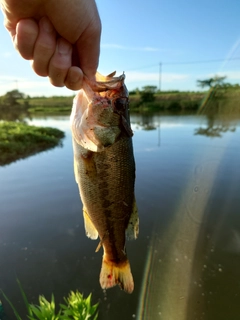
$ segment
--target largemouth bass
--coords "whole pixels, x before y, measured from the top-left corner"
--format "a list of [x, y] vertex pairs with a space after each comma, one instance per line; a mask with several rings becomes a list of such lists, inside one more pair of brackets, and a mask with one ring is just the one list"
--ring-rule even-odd
[[100, 276], [100, 285], [104, 289], [118, 285], [130, 294], [134, 288], [134, 284], [129, 262], [126, 254], [125, 243], [126, 238], [137, 239], [139, 222], [134, 193], [135, 173], [135, 165], [132, 142], [132, 133], [129, 116], [128, 105], [128, 92], [124, 83], [125, 74], [114, 78], [115, 72], [106, 77], [97, 73], [95, 83], [85, 79], [83, 87], [78, 93], [74, 100], [71, 118], [71, 127], [73, 140], [74, 160], [74, 169], [76, 181], [79, 187], [80, 196], [83, 204], [83, 212], [86, 235], [92, 239], [100, 238], [100, 242], [96, 250], [97, 252], [102, 245], [104, 251]]

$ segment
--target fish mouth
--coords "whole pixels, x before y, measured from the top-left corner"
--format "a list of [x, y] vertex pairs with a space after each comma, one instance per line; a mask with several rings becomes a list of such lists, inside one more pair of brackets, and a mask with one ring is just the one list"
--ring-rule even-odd
[[87, 83], [90, 88], [95, 92], [105, 92], [109, 90], [118, 90], [124, 85], [125, 75], [124, 73], [121, 75], [117, 77], [114, 77], [116, 73], [116, 71], [115, 71], [110, 74], [106, 76], [102, 76], [101, 74], [97, 72], [96, 75], [96, 81], [90, 80], [84, 75], [84, 83]]
[[113, 73], [105, 77], [97, 73], [96, 76], [96, 81], [89, 80], [85, 75], [84, 77], [83, 88], [78, 93], [74, 100], [70, 121], [73, 135], [77, 143], [89, 151], [100, 152], [117, 141], [121, 134], [122, 133], [130, 137], [133, 135], [130, 125], [128, 110], [128, 92], [124, 83], [125, 75], [123, 74], [118, 77], [114, 77], [115, 73]]

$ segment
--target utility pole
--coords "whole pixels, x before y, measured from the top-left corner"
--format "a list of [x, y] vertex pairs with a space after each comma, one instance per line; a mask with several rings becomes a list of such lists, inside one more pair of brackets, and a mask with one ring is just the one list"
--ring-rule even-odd
[[159, 66], [159, 91], [161, 91], [161, 87], [162, 75], [162, 64], [160, 61]]

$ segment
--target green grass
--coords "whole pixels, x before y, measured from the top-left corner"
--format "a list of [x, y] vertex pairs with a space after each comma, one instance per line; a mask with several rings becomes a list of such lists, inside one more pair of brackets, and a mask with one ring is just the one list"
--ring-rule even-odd
[[[55, 96], [51, 97], [36, 97], [28, 98], [27, 101], [29, 108], [28, 106], [28, 111], [32, 114], [61, 114], [63, 113], [70, 114], [73, 102], [73, 100], [74, 96]], [[25, 103], [26, 105], [26, 99], [18, 99], [18, 104], [19, 102], [20, 106], [24, 106]]]
[[164, 110], [167, 111], [186, 110], [184, 111], [191, 110], [197, 110], [201, 104], [201, 102], [204, 97], [205, 93], [195, 92], [159, 92], [154, 95], [154, 101], [150, 102], [145, 102], [141, 101], [141, 98], [139, 94], [134, 95], [130, 95], [130, 111], [139, 112], [139, 113], [153, 111], [160, 111]]
[[24, 158], [37, 153], [54, 147], [60, 144], [61, 140], [64, 136], [64, 132], [54, 128], [44, 127], [37, 127], [28, 125], [23, 123], [13, 122], [8, 122], [0, 122], [0, 165], [5, 165], [22, 158]]
[[233, 102], [236, 109], [240, 110], [240, 88], [233, 88], [213, 88], [205, 92], [170, 92], [166, 91], [158, 92], [154, 95], [154, 101], [150, 102], [142, 102], [139, 94], [130, 94], [130, 111], [142, 113], [146, 112], [167, 111], [196, 111], [208, 102], [214, 103], [215, 102], [221, 104], [223, 103], [228, 108]]
[[67, 106], [57, 107], [39, 106], [37, 107], [32, 107], [28, 108], [28, 112], [32, 113], [32, 114], [36, 113], [45, 114], [59, 114], [63, 113], [70, 114], [71, 110], [71, 107]]
[[[30, 106], [50, 106], [50, 107], [54, 106], [58, 107], [63, 106], [71, 106], [73, 102], [74, 95], [72, 96], [62, 96], [44, 97], [32, 97], [27, 99], [28, 102]], [[18, 103], [23, 104], [24, 104], [25, 99], [18, 99]]]

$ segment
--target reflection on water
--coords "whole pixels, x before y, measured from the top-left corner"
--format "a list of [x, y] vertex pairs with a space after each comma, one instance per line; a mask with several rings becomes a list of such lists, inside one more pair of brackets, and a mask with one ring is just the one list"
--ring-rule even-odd
[[[211, 114], [211, 126], [215, 123], [225, 129], [221, 131], [222, 140], [208, 140], [209, 135], [194, 139], [185, 137], [186, 123], [182, 130], [174, 130], [175, 138], [178, 143], [174, 152], [173, 146], [169, 146], [168, 162], [165, 167], [167, 172], [162, 182], [166, 187], [166, 200], [160, 192], [162, 203], [156, 210], [156, 217], [145, 267], [144, 281], [142, 282], [141, 299], [138, 312], [138, 319], [237, 319], [239, 312], [237, 297], [239, 293], [239, 284], [235, 282], [239, 277], [238, 264], [240, 260], [236, 256], [240, 249], [239, 245], [240, 221], [237, 215], [239, 208], [238, 191], [240, 184], [240, 176], [239, 163], [240, 159], [239, 138], [239, 115], [235, 114], [234, 121], [230, 121], [226, 115], [217, 114], [215, 119]], [[200, 125], [209, 127], [209, 116], [198, 118]], [[167, 199], [172, 199], [171, 210], [163, 209]], [[174, 186], [167, 187], [167, 179], [174, 179]], [[199, 124], [194, 119], [190, 124], [195, 124], [191, 131], [194, 132]], [[160, 163], [164, 160], [159, 158], [159, 171], [164, 168]], [[176, 175], [182, 175], [179, 180]], [[235, 130], [228, 130], [234, 126]], [[171, 169], [175, 177], [170, 173]]]
[[218, 112], [215, 110], [209, 109], [211, 110], [207, 110], [206, 115], [207, 122], [205, 126], [206, 127], [201, 127], [197, 129], [196, 128], [195, 134], [200, 135], [205, 135], [211, 137], [220, 137], [225, 133], [229, 131], [233, 133], [236, 129], [236, 122], [238, 117], [238, 113], [234, 112], [222, 113], [224, 112]]
[[[72, 164], [73, 160], [70, 129], [68, 117], [32, 118], [31, 124], [57, 127], [66, 132], [64, 147], [51, 150], [17, 162], [0, 169], [0, 286], [23, 313], [24, 307], [16, 287], [15, 279], [17, 275], [31, 301], [36, 302], [38, 294], [44, 294], [49, 299], [51, 292], [56, 293], [56, 300], [60, 301], [69, 291], [78, 289], [86, 295], [93, 292], [93, 302], [100, 302], [99, 319], [169, 319], [173, 320], [212, 319], [224, 320], [239, 318], [240, 271], [239, 267], [240, 251], [240, 200], [239, 196], [240, 180], [240, 114], [215, 113], [208, 115], [188, 115], [154, 114], [150, 116], [140, 115], [131, 115], [134, 133], [133, 140], [137, 170], [136, 191], [140, 220], [140, 230], [139, 239], [133, 242], [129, 242], [127, 247], [135, 283], [135, 289], [132, 295], [128, 295], [116, 288], [102, 292], [98, 280], [102, 253], [95, 253], [96, 243], [86, 238], [81, 213], [82, 209], [74, 179]], [[219, 135], [199, 134], [195, 134], [201, 129], [210, 131], [217, 127]], [[142, 130], [150, 127], [154, 130]]]
[[31, 119], [31, 115], [25, 107], [17, 105], [18, 106], [13, 106], [10, 108], [9, 106], [5, 107], [0, 106], [0, 120], [9, 121], [16, 121], [23, 122], [27, 119], [25, 118]]

